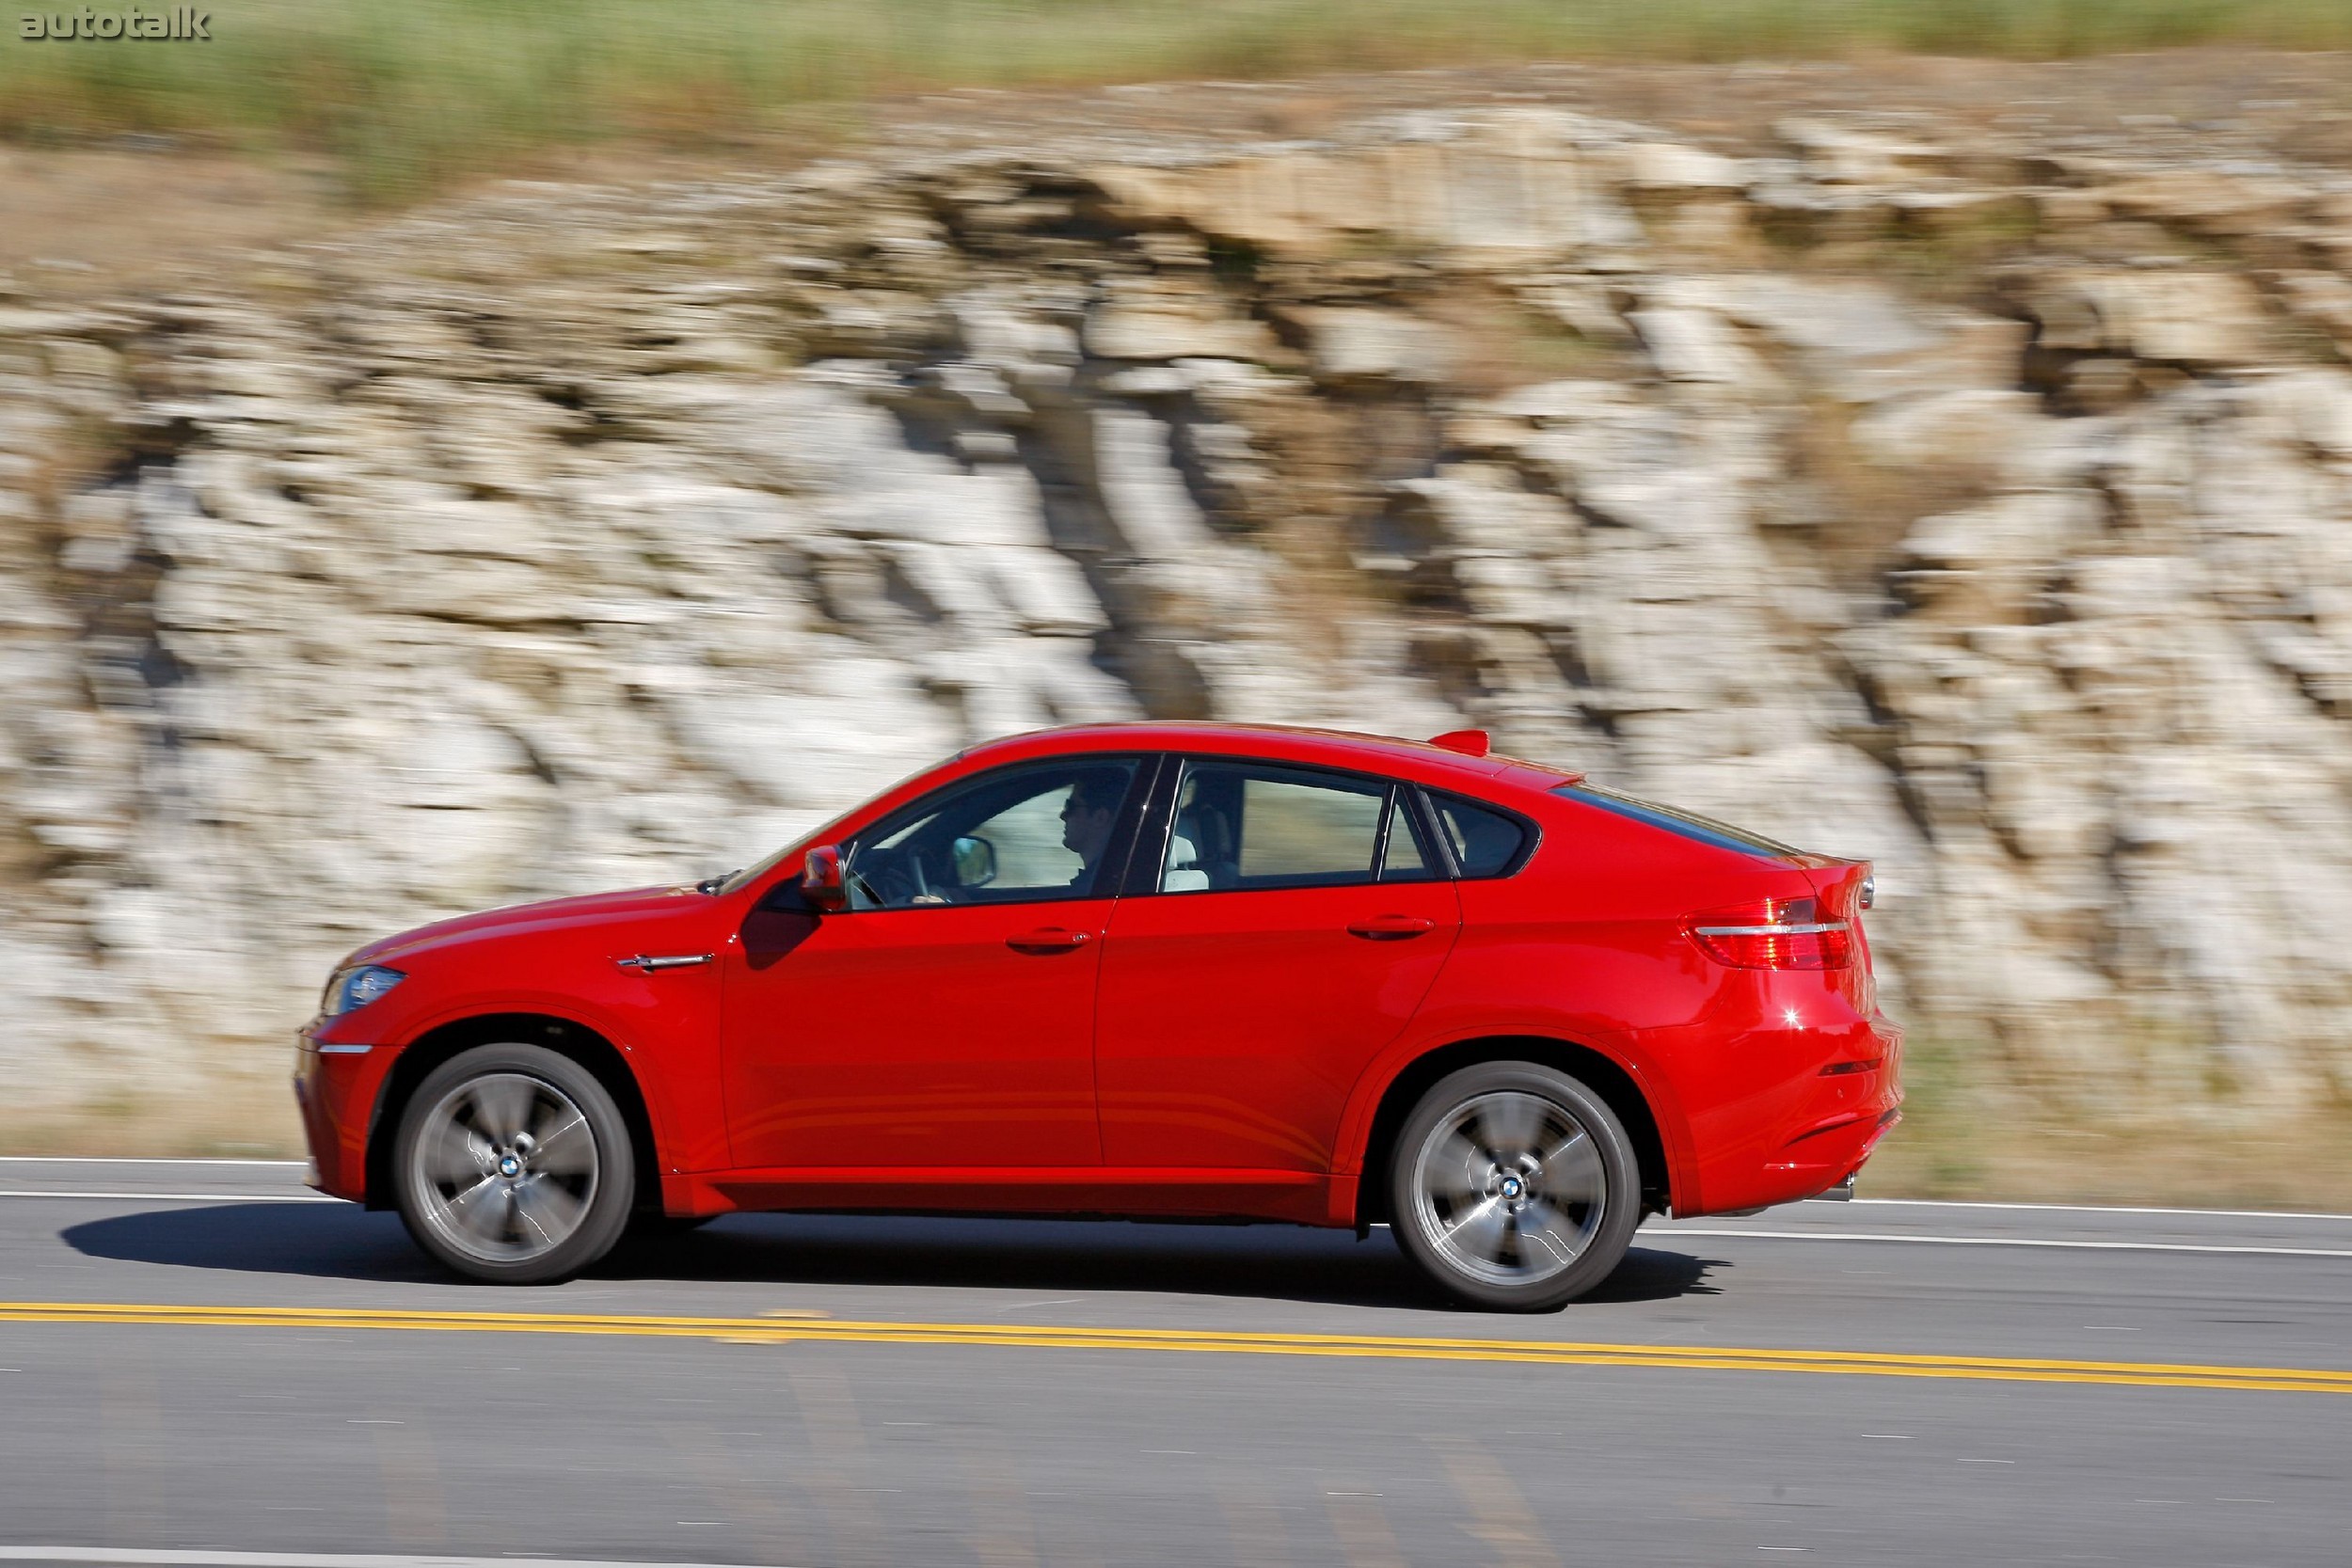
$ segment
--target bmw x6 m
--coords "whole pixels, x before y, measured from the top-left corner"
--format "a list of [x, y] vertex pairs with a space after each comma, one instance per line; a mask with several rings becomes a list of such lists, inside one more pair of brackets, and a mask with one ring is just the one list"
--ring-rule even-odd
[[1273, 727], [1158, 723], [1065, 728], [980, 745], [903, 784], [760, 863], [711, 881], [536, 903], [437, 923], [361, 947], [339, 968], [300, 1043], [296, 1085], [321, 1190], [400, 1212], [420, 1246], [464, 1275], [516, 1284], [561, 1279], [593, 1264], [628, 1231], [750, 1209], [1244, 1218], [1345, 1227], [1388, 1223], [1407, 1257], [1457, 1297], [1493, 1308], [1540, 1309], [1586, 1292], [1615, 1268], [1645, 1213], [1706, 1214], [1796, 1200], [1847, 1183], [1898, 1115], [1900, 1034], [1878, 1009], [1861, 917], [1872, 892], [1867, 863], [1811, 854], [1487, 751], [1477, 731], [1426, 743]]

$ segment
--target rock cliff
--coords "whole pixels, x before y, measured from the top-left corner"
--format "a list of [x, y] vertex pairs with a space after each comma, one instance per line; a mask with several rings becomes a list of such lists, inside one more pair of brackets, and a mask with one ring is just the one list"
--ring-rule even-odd
[[2352, 177], [2321, 165], [1952, 128], [1923, 117], [1797, 115], [1736, 144], [1523, 102], [1384, 110], [1302, 140], [1083, 127], [1001, 142], [945, 130], [785, 173], [641, 185], [512, 184], [252, 265], [206, 288], [90, 305], [11, 293], [0, 313], [0, 1125], [275, 1085], [331, 960], [360, 939], [466, 907], [723, 871], [970, 739], [1038, 725], [1141, 715], [1280, 720], [1416, 735], [1485, 724], [1503, 748], [1880, 866], [1876, 941], [1893, 1010], [2026, 1086], [2122, 1110], [2215, 1102], [2256, 1112], [2352, 1098]]

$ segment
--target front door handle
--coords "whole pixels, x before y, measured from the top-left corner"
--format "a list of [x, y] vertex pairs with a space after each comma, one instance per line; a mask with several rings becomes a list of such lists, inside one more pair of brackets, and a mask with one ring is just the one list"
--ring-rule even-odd
[[1089, 933], [1058, 927], [1043, 927], [1024, 932], [1008, 938], [1008, 945], [1022, 953], [1045, 954], [1072, 951], [1083, 946], [1090, 940]]
[[1371, 917], [1351, 923], [1347, 928], [1352, 935], [1371, 940], [1392, 940], [1408, 939], [1432, 930], [1436, 925], [1432, 919], [1397, 914], [1389, 914]]
[[638, 969], [643, 973], [703, 965], [710, 962], [715, 955], [709, 953], [698, 954], [649, 956], [640, 955], [614, 959], [619, 966]]

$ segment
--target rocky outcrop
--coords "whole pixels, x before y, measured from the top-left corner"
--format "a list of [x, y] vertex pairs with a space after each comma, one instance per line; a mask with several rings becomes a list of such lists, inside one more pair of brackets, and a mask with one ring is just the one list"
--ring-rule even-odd
[[1140, 715], [1279, 720], [1416, 735], [1482, 723], [1507, 748], [1881, 866], [1874, 938], [1897, 1011], [1999, 1062], [2011, 1082], [2124, 1108], [2220, 1099], [2254, 1110], [2352, 1095], [2352, 180], [2288, 163], [2203, 167], [1832, 115], [1788, 120], [1757, 146], [1718, 147], [1532, 104], [1385, 114], [1311, 144], [1034, 135], [1017, 149], [951, 138], [777, 175], [652, 188], [512, 186], [256, 266], [230, 287], [97, 307], [0, 300], [0, 1066], [18, 1118], [270, 1076], [336, 955], [369, 935], [472, 905], [723, 871], [959, 744], [1030, 726]]

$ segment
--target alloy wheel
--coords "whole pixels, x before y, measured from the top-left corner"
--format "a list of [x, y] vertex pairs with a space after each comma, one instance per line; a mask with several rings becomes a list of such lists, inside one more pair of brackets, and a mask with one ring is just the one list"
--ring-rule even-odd
[[1413, 1157], [1411, 1195], [1421, 1233], [1448, 1266], [1486, 1286], [1534, 1287], [1563, 1274], [1586, 1253], [1602, 1226], [1608, 1202], [1607, 1168], [1589, 1131], [1567, 1107], [1542, 1096], [1510, 1088], [1477, 1095], [1454, 1107], [1433, 1126]]
[[518, 1263], [545, 1257], [579, 1231], [596, 1196], [601, 1168], [596, 1136], [585, 1114], [570, 1096], [542, 1078], [516, 1072], [491, 1072], [469, 1078], [451, 1087], [425, 1114], [413, 1146], [412, 1187], [421, 1218], [453, 1249], [486, 1263]]

